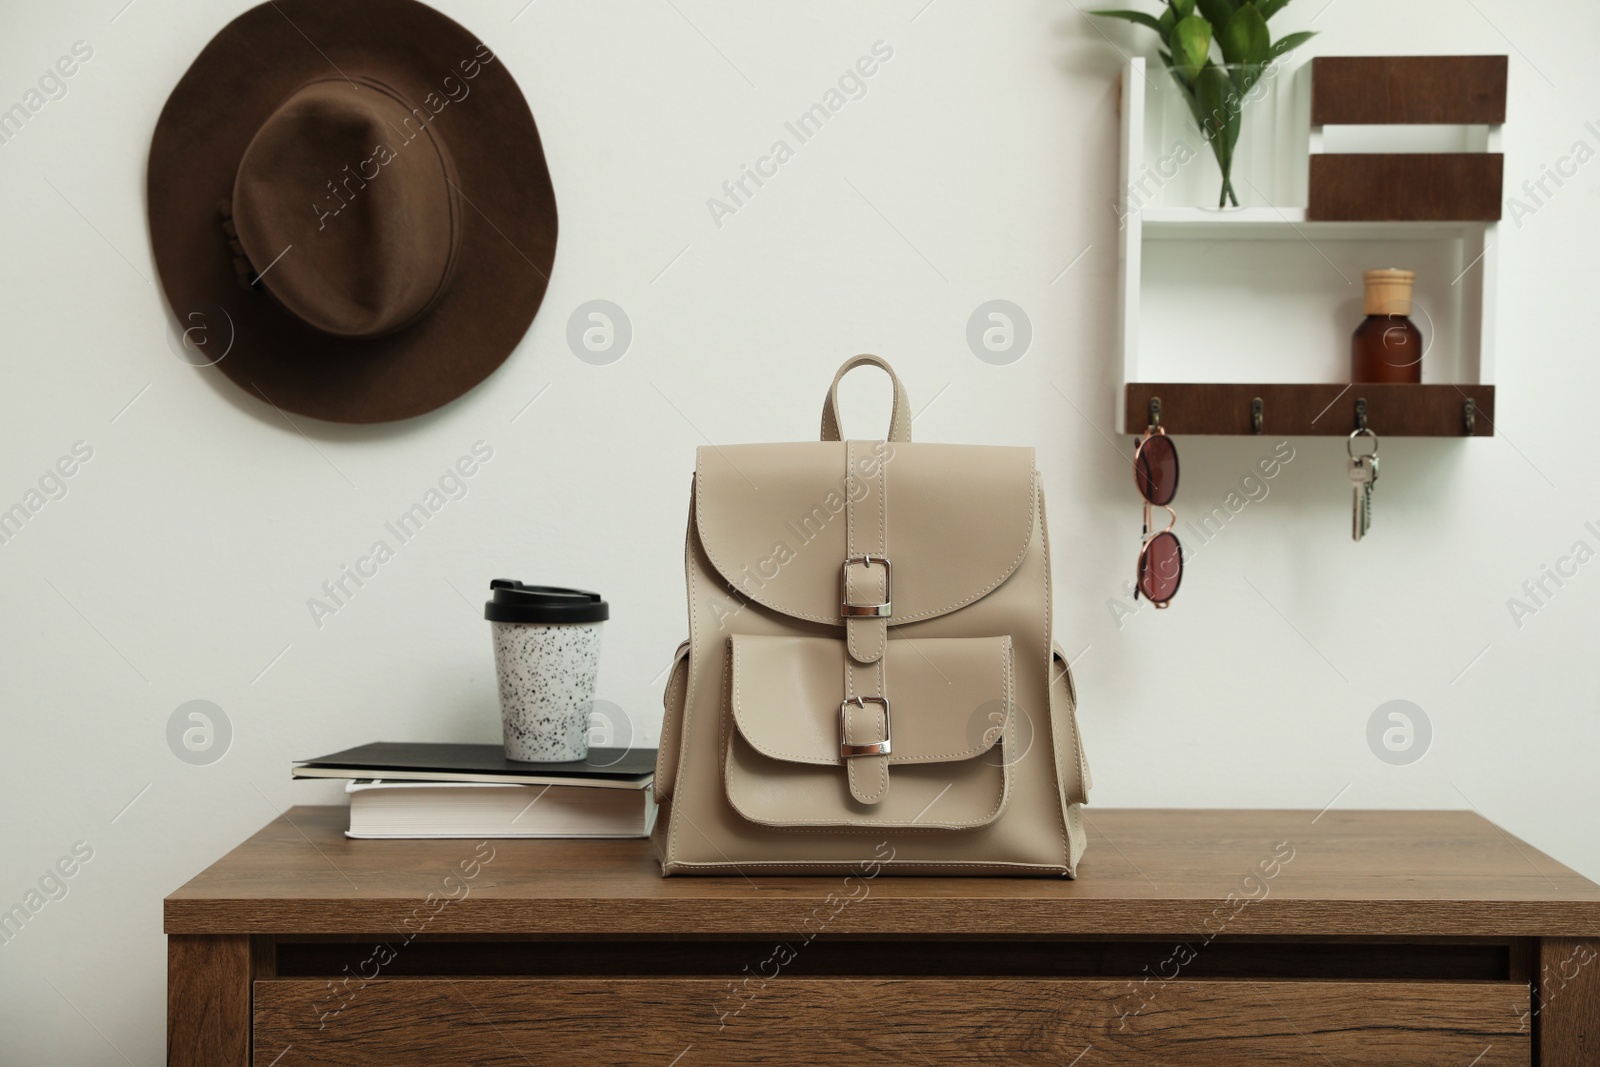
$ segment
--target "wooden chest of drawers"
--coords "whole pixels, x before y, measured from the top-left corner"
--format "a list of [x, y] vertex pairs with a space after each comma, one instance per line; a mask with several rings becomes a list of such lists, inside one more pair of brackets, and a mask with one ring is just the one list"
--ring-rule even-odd
[[880, 878], [661, 879], [644, 841], [353, 841], [343, 838], [344, 808], [299, 808], [279, 819], [165, 900], [169, 953], [169, 1064], [202, 1067], [385, 1064], [585, 1065], [1038, 1063], [1096, 1065], [1339, 1064], [1600, 1066], [1600, 888], [1469, 812], [1091, 811], [1091, 848], [1076, 881]]

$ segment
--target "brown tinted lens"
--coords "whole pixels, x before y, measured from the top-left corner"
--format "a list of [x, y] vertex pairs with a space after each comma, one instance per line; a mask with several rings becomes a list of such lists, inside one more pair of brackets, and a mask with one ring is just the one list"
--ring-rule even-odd
[[1149, 541], [1140, 555], [1138, 581], [1140, 592], [1153, 603], [1164, 604], [1174, 596], [1180, 584], [1182, 575], [1182, 551], [1178, 539], [1171, 532], [1163, 532]]
[[1179, 463], [1175, 448], [1170, 439], [1163, 435], [1156, 435], [1145, 441], [1139, 451], [1135, 466], [1136, 482], [1141, 493], [1147, 501], [1156, 506], [1164, 506], [1170, 503], [1176, 494], [1179, 478]]

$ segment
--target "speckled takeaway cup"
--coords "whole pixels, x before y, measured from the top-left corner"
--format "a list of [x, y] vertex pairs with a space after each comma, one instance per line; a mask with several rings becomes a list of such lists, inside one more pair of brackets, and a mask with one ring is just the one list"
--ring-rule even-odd
[[491, 583], [492, 595], [485, 612], [491, 626], [507, 759], [534, 762], [562, 762], [584, 760], [588, 754], [587, 736], [594, 695], [603, 623], [609, 614], [608, 606], [597, 594], [578, 590], [538, 586], [498, 579]]

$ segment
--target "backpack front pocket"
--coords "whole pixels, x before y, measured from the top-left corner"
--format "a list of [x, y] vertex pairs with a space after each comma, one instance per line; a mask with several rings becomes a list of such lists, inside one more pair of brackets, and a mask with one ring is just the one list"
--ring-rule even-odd
[[852, 661], [842, 639], [738, 635], [731, 637], [723, 731], [725, 789], [730, 804], [745, 820], [779, 828], [964, 829], [988, 825], [1003, 814], [1010, 796], [1017, 730], [1010, 637], [890, 639], [884, 656], [873, 665]]

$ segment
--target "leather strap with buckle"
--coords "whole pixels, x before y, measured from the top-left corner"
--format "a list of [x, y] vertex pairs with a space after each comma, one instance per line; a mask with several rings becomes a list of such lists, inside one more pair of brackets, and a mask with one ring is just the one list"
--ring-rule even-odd
[[[840, 739], [841, 757], [854, 758], [865, 756], [886, 756], [891, 754], [891, 729], [890, 706], [888, 698], [880, 696], [857, 696], [840, 702]], [[883, 723], [881, 742], [851, 742], [850, 711], [853, 706], [865, 712], [867, 703], [881, 706]]]
[[841, 572], [841, 614], [846, 630], [844, 697], [840, 712], [841, 755], [853, 800], [871, 806], [885, 799], [889, 786], [890, 722], [884, 664], [892, 605], [892, 567], [887, 554], [887, 497], [884, 464], [873, 455], [873, 442], [848, 441], [845, 450], [850, 490], [847, 501], [846, 557]]
[[[866, 554], [845, 559], [841, 571], [841, 587], [842, 593], [841, 616], [845, 618], [888, 618], [892, 612], [892, 563], [885, 557]], [[866, 567], [881, 566], [884, 571], [883, 581], [884, 597], [883, 602], [872, 604], [853, 603], [850, 599], [851, 593], [850, 567], [857, 565]]]
[[881, 802], [887, 795], [890, 779], [889, 756], [891, 749], [890, 703], [886, 695], [885, 665], [882, 659], [870, 664], [863, 664], [846, 657], [844, 667], [844, 699], [840, 706], [840, 752], [852, 798], [860, 804], [873, 805]]
[[873, 454], [874, 442], [850, 441], [846, 443], [847, 478], [852, 486], [846, 505], [846, 556], [842, 569], [841, 617], [844, 621], [849, 655], [860, 664], [878, 663], [886, 650], [888, 622], [892, 612], [891, 566], [887, 553], [887, 496], [884, 464]]

